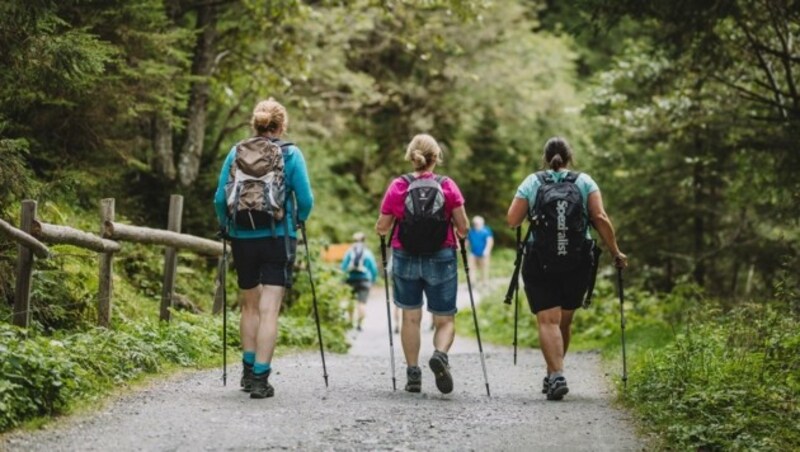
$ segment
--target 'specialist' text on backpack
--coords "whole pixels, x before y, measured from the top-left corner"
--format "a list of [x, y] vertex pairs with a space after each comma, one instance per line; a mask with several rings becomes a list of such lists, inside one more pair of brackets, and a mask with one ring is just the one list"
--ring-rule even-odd
[[235, 157], [232, 163], [226, 188], [228, 212], [236, 229], [253, 230], [273, 227], [285, 218], [286, 189], [283, 152], [282, 148], [293, 144], [258, 136], [243, 141], [237, 144]]
[[404, 250], [412, 254], [425, 254], [437, 252], [441, 249], [447, 237], [450, 224], [445, 215], [445, 197], [441, 184], [447, 178], [439, 175], [434, 178], [415, 178], [412, 173], [402, 176], [409, 184], [404, 202], [404, 217], [399, 223], [399, 231], [398, 236]]
[[585, 250], [586, 238], [586, 224], [583, 213], [583, 200], [579, 189], [576, 184], [579, 173], [570, 172], [559, 182], [549, 173], [542, 171], [535, 173], [541, 184], [538, 190], [536, 200], [531, 213], [535, 235], [532, 249], [546, 273], [554, 274], [568, 272], [576, 268], [586, 256]]

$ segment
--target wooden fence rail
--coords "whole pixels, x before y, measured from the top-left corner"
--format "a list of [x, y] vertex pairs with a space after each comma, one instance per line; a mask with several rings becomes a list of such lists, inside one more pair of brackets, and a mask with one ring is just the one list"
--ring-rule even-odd
[[[111, 198], [101, 200], [99, 235], [77, 229], [72, 227], [41, 222], [36, 217], [37, 203], [31, 200], [23, 200], [19, 229], [0, 219], [0, 231], [19, 244], [13, 321], [16, 326], [28, 327], [30, 323], [30, 302], [31, 278], [35, 257], [47, 258], [51, 252], [44, 243], [55, 244], [68, 244], [99, 252], [98, 324], [107, 328], [111, 322], [113, 283], [113, 256], [121, 250], [120, 241], [165, 246], [164, 278], [160, 310], [160, 319], [170, 321], [170, 309], [173, 305], [178, 250], [189, 250], [202, 255], [222, 256], [223, 245], [215, 241], [180, 233], [183, 201], [182, 196], [173, 195], [170, 200], [170, 206], [168, 230], [158, 229], [115, 223], [115, 200]], [[218, 280], [214, 296], [214, 313], [220, 312], [221, 288]], [[219, 271], [224, 271], [220, 262]]]
[[14, 227], [0, 218], [0, 231], [1, 231], [20, 244], [28, 248], [39, 258], [48, 258], [50, 253], [49, 248], [41, 242], [31, 235]]
[[32, 227], [32, 235], [37, 238], [48, 243], [57, 244], [69, 244], [101, 253], [118, 252], [121, 248], [119, 243], [99, 237], [99, 236], [70, 227], [45, 223], [34, 220]]
[[129, 225], [108, 221], [104, 225], [103, 237], [114, 240], [146, 244], [159, 245], [189, 250], [203, 255], [216, 256], [222, 256], [222, 244], [218, 242], [186, 234], [170, 231]]

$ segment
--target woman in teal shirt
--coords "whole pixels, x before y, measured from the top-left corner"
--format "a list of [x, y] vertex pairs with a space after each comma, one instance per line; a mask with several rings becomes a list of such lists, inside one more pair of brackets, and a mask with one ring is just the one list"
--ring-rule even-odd
[[297, 222], [305, 222], [311, 211], [314, 200], [303, 154], [299, 148], [293, 144], [280, 140], [288, 125], [288, 114], [281, 104], [271, 98], [257, 104], [253, 112], [251, 124], [256, 135], [268, 139], [280, 147], [283, 158], [286, 196], [284, 219], [269, 226], [261, 228], [238, 228], [229, 214], [228, 197], [231, 181], [231, 167], [236, 157], [238, 144], [231, 149], [222, 167], [214, 201], [216, 213], [220, 225], [230, 238], [238, 285], [242, 293], [240, 332], [243, 351], [243, 373], [241, 384], [243, 390], [250, 393], [250, 398], [262, 398], [274, 396], [274, 389], [268, 381], [271, 370], [271, 362], [277, 339], [278, 317], [286, 289], [291, 286], [293, 262], [296, 248], [296, 236]]
[[[547, 395], [548, 400], [560, 400], [568, 392], [567, 383], [564, 374], [564, 357], [568, 348], [571, 334], [571, 326], [574, 310], [580, 306], [588, 285], [588, 270], [590, 263], [587, 258], [573, 271], [561, 274], [546, 274], [533, 253], [528, 253], [523, 268], [523, 278], [526, 294], [531, 310], [537, 317], [540, 344], [547, 366], [547, 374], [542, 392]], [[587, 173], [571, 174], [568, 168], [573, 159], [573, 151], [563, 138], [555, 137], [547, 141], [544, 150], [544, 162], [549, 169], [542, 175], [555, 182], [573, 180], [580, 193], [587, 240], [591, 238], [588, 228], [590, 223], [598, 232], [614, 258], [615, 265], [621, 268], [627, 266], [627, 257], [619, 250], [613, 227], [604, 209], [599, 187]], [[519, 187], [508, 212], [508, 224], [512, 227], [519, 227], [536, 205], [537, 195], [544, 179], [535, 173], [528, 176]]]

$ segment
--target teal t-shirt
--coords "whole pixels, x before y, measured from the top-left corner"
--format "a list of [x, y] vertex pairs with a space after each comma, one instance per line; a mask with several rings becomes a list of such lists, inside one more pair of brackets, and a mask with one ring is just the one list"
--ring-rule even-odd
[[[535, 173], [528, 175], [518, 188], [515, 197], [524, 199], [528, 202], [529, 212], [534, 207], [539, 187], [541, 183]], [[575, 183], [581, 194], [583, 202], [583, 211], [586, 224], [589, 222], [588, 201], [588, 197], [592, 193], [600, 190], [597, 184], [588, 174], [580, 173]], [[552, 170], [546, 171], [558, 182], [562, 181], [567, 175], [570, 170], [564, 169], [557, 172]], [[591, 238], [588, 226], [586, 230], [586, 238]]]

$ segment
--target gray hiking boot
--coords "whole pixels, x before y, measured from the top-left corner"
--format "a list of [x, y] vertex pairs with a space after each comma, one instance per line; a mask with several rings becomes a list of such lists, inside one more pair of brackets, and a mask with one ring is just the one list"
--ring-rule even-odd
[[269, 384], [268, 379], [271, 372], [269, 371], [262, 374], [254, 374], [252, 378], [252, 388], [250, 394], [250, 398], [257, 399], [261, 399], [274, 396], [274, 388]]
[[435, 376], [436, 387], [444, 394], [447, 394], [453, 391], [453, 382], [449, 366], [449, 362], [447, 354], [436, 350], [428, 363]]
[[569, 390], [567, 386], [567, 382], [563, 375], [549, 381], [549, 386], [547, 394], [547, 400], [557, 401], [558, 400], [562, 400]]
[[407, 392], [418, 393], [421, 391], [421, 377], [422, 373], [420, 368], [417, 366], [409, 366], [407, 369], [407, 383], [405, 389]]
[[252, 388], [253, 372], [253, 364], [248, 364], [243, 362], [243, 371], [242, 376], [240, 382], [240, 386], [243, 392], [251, 392]]

